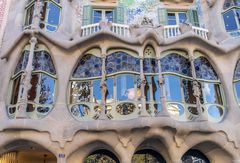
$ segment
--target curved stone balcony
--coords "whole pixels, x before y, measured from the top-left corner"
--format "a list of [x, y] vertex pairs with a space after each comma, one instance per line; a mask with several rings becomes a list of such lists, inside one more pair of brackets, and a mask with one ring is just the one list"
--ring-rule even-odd
[[114, 23], [107, 22], [101, 21], [103, 22], [88, 25], [84, 26], [81, 27], [81, 36], [84, 37], [91, 35], [102, 30], [110, 31], [117, 35], [119, 35], [125, 37], [130, 37], [137, 34], [137, 35], [143, 32], [144, 30], [149, 29], [153, 29], [160, 33], [161, 34], [163, 38], [168, 39], [166, 38], [176, 37], [185, 33], [189, 31], [192, 31], [197, 35], [207, 40], [209, 39], [208, 36], [208, 30], [200, 27], [190, 26], [192, 25], [186, 24], [175, 25], [159, 26], [155, 27], [147, 25], [148, 26], [132, 26]]

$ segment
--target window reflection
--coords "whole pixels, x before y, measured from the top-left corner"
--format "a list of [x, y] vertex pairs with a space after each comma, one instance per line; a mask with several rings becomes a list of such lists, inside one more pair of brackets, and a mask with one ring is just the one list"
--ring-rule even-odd
[[40, 92], [39, 103], [42, 104], [53, 104], [54, 100], [54, 94], [55, 86], [55, 82], [53, 78], [47, 75], [43, 74], [42, 75], [41, 80], [40, 85], [41, 83], [41, 88]]
[[108, 78], [106, 82], [107, 86], [107, 98], [106, 102], [109, 103], [113, 102], [114, 98], [114, 92], [113, 94], [114, 86], [114, 79], [112, 78]]
[[21, 75], [20, 75], [14, 80], [13, 85], [12, 92], [11, 103], [11, 104], [15, 105], [18, 101], [19, 89], [20, 89]]
[[175, 76], [165, 76], [165, 80], [166, 92], [166, 96], [168, 101], [176, 101], [180, 102], [182, 101], [181, 88], [181, 82], [179, 77]]
[[213, 105], [214, 106], [210, 106], [208, 109], [208, 111], [209, 115], [213, 117], [213, 118], [217, 118], [217, 119], [222, 117], [223, 113], [223, 109], [221, 107]]
[[193, 81], [188, 80], [184, 79], [182, 81], [184, 94], [184, 98], [186, 103], [192, 104], [196, 104], [196, 97], [194, 96], [193, 85]]
[[31, 88], [28, 92], [28, 100], [32, 101], [36, 101], [35, 100], [37, 94], [37, 90], [39, 78], [39, 74], [34, 74], [33, 76], [32, 74], [31, 83]]
[[121, 76], [117, 76], [117, 100], [121, 101], [128, 100], [134, 100], [136, 97], [136, 93], [134, 87], [134, 76], [132, 75], [119, 75]]
[[93, 83], [93, 102], [95, 102], [100, 103], [102, 98], [101, 93], [101, 80], [94, 80]]
[[219, 84], [209, 83], [205, 83], [207, 82], [203, 83], [203, 89], [204, 101], [207, 103], [214, 103], [218, 104], [223, 105], [221, 93]]
[[240, 81], [238, 82], [236, 82], [235, 85], [235, 89], [238, 102], [240, 103]]
[[184, 107], [182, 105], [178, 104], [169, 104], [167, 108], [169, 113], [174, 116], [180, 116], [184, 114]]
[[71, 103], [88, 102], [90, 101], [90, 84], [91, 86], [90, 82], [74, 82], [76, 81], [72, 82], [71, 86], [70, 95], [71, 93], [70, 102]]
[[[145, 86], [145, 91], [146, 101], [152, 101], [152, 100], [156, 102], [160, 102], [160, 88], [158, 76], [157, 75], [155, 76], [147, 76], [146, 78], [147, 82]], [[153, 99], [151, 99], [151, 94], [152, 96]]]

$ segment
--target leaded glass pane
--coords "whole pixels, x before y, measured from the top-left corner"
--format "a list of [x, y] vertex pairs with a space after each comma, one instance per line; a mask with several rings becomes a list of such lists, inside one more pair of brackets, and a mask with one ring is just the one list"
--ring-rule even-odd
[[19, 61], [15, 70], [15, 74], [16, 74], [21, 71], [26, 69], [28, 61], [29, 55], [29, 51], [25, 50], [21, 56]]
[[76, 117], [80, 118], [86, 116], [90, 114], [90, 109], [87, 105], [81, 104], [77, 105], [74, 105], [71, 109], [71, 113]]
[[216, 118], [217, 118], [217, 119], [222, 117], [223, 115], [223, 109], [222, 108], [218, 106], [213, 105], [208, 108], [208, 113], [211, 117]]
[[136, 58], [124, 52], [115, 52], [117, 53], [112, 53], [112, 54], [107, 56], [106, 61], [106, 70], [107, 74], [115, 73], [121, 71], [127, 71], [136, 72], [140, 72], [140, 62], [139, 58]]
[[197, 78], [201, 79], [212, 80], [218, 80], [218, 77], [215, 71], [209, 61], [203, 57], [200, 57], [196, 59], [195, 58], [194, 62], [196, 73]]
[[151, 92], [151, 85], [152, 83], [151, 76], [147, 76], [146, 79], [147, 82], [145, 86], [145, 93], [146, 101], [151, 101], [151, 94], [150, 96]]
[[91, 90], [90, 85], [91, 87], [91, 82], [77, 82], [75, 81], [71, 83], [70, 98], [70, 103], [88, 102], [90, 101], [90, 96]]
[[53, 104], [54, 100], [54, 96], [55, 84], [55, 80], [51, 77], [47, 75], [43, 74], [42, 73], [40, 84], [41, 85], [39, 101], [40, 104]]
[[133, 75], [119, 75], [121, 76], [117, 76], [117, 98], [119, 101], [130, 100], [134, 100], [136, 97], [136, 93], [134, 92], [136, 92], [134, 88], [134, 81], [135, 79]]
[[236, 80], [240, 79], [240, 59], [237, 63], [237, 64], [234, 74], [234, 80]]
[[160, 90], [159, 78], [157, 75], [153, 77], [152, 89], [153, 93], [153, 101], [160, 102], [161, 93]]
[[49, 2], [48, 7], [49, 12], [48, 15], [48, 21], [47, 23], [51, 25], [58, 26], [60, 18], [60, 8], [56, 5], [53, 3]]
[[158, 60], [153, 58], [145, 58], [143, 61], [143, 67], [144, 73], [158, 73]]
[[93, 102], [97, 102], [100, 103], [101, 99], [102, 101], [101, 90], [101, 80], [94, 80], [93, 83]]
[[33, 70], [35, 71], [39, 70], [47, 72], [53, 75], [57, 74], [56, 73], [53, 62], [52, 61], [51, 57], [47, 51], [38, 51], [34, 53], [33, 64]]
[[182, 105], [178, 104], [168, 104], [167, 109], [170, 114], [174, 116], [182, 116], [184, 113], [184, 107]]
[[238, 82], [237, 82], [233, 85], [235, 85], [235, 89], [238, 102], [240, 103], [240, 81]]
[[114, 98], [114, 92], [113, 94], [114, 84], [114, 78], [107, 78], [106, 85], [107, 83], [107, 98], [106, 102], [108, 103], [113, 102]]
[[117, 112], [122, 115], [128, 115], [132, 113], [133, 113], [136, 108], [134, 104], [130, 103], [121, 103], [123, 104], [119, 104], [116, 108]]
[[175, 101], [182, 102], [181, 87], [181, 82], [179, 77], [175, 76], [165, 76], [165, 82], [166, 92], [166, 96], [168, 101]]
[[93, 77], [97, 77], [102, 75], [102, 62], [101, 58], [90, 54], [86, 54], [88, 55], [83, 56], [78, 63], [77, 67], [76, 68], [73, 73], [73, 78], [84, 78]]
[[28, 92], [28, 100], [36, 102], [38, 102], [37, 98], [36, 100], [37, 94], [38, 83], [39, 81], [40, 75], [38, 74], [33, 74], [31, 78], [31, 87], [29, 91]]
[[21, 75], [20, 75], [15, 79], [14, 80], [12, 89], [11, 104], [15, 105], [18, 101], [19, 89], [20, 89]]
[[238, 29], [237, 22], [236, 22], [234, 10], [230, 10], [226, 12], [223, 14], [224, 24], [225, 22], [225, 27], [227, 31], [237, 30]]
[[173, 53], [161, 58], [161, 64], [162, 72], [172, 72], [177, 73], [188, 76], [192, 76], [191, 69], [191, 65], [188, 59], [180, 55]]
[[203, 90], [204, 100], [206, 103], [217, 104], [223, 105], [222, 96], [221, 97], [221, 92], [219, 84], [209, 83], [203, 83]]
[[184, 79], [183, 78], [182, 83], [184, 94], [184, 98], [186, 103], [192, 104], [196, 104], [196, 97], [194, 96], [193, 85], [193, 81], [188, 80]]

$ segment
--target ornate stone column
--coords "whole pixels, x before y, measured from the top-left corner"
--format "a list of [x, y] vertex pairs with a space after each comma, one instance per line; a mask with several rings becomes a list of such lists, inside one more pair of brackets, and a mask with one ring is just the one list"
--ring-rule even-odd
[[193, 83], [193, 87], [194, 95], [196, 98], [196, 103], [197, 109], [199, 116], [197, 119], [197, 121], [205, 121], [208, 119], [204, 116], [203, 111], [201, 106], [200, 95], [201, 97], [201, 92], [199, 82], [197, 79], [194, 63], [194, 57], [193, 50], [190, 50], [189, 55], [189, 59], [191, 64], [192, 76], [194, 80]]
[[31, 88], [31, 82], [33, 67], [32, 62], [33, 64], [34, 50], [37, 43], [37, 38], [34, 36], [32, 36], [29, 42], [30, 42], [30, 49], [27, 66], [25, 70], [24, 71], [21, 82], [21, 90], [22, 94], [19, 96], [21, 96], [20, 101], [20, 103], [16, 116], [16, 118], [22, 119], [20, 118], [28, 118], [27, 114], [26, 113], [28, 97], [28, 92]]
[[160, 57], [159, 55], [158, 59], [158, 63], [159, 75], [158, 74], [160, 88], [161, 98], [161, 105], [162, 109], [161, 112], [160, 112], [155, 116], [162, 117], [169, 117], [169, 114], [167, 110], [167, 102], [165, 93], [166, 91], [165, 92], [164, 78], [162, 74], [161, 64]]
[[99, 119], [102, 120], [107, 120], [108, 118], [106, 114], [106, 101], [107, 91], [106, 76], [106, 69], [105, 67], [106, 63], [105, 65], [106, 59], [106, 55], [104, 52], [102, 55], [102, 74], [101, 87], [100, 85], [102, 98], [101, 103], [101, 110]]
[[147, 112], [146, 108], [146, 104], [145, 89], [146, 81], [143, 69], [143, 62], [144, 58], [142, 54], [140, 60], [140, 71], [141, 87], [141, 104], [142, 106], [140, 116], [143, 117], [148, 117], [151, 115]]

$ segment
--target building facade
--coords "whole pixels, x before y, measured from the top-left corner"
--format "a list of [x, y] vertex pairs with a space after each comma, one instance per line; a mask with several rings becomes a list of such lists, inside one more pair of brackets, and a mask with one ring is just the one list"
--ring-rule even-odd
[[147, 162], [158, 163], [235, 163], [240, 162], [239, 118], [240, 112], [240, 0], [234, 0], [54, 0], [11, 0], [2, 2], [5, 6], [5, 19], [0, 19], [2, 31], [1, 37], [0, 87], [0, 163], [91, 163], [95, 162], [124, 163], [142, 163]]

